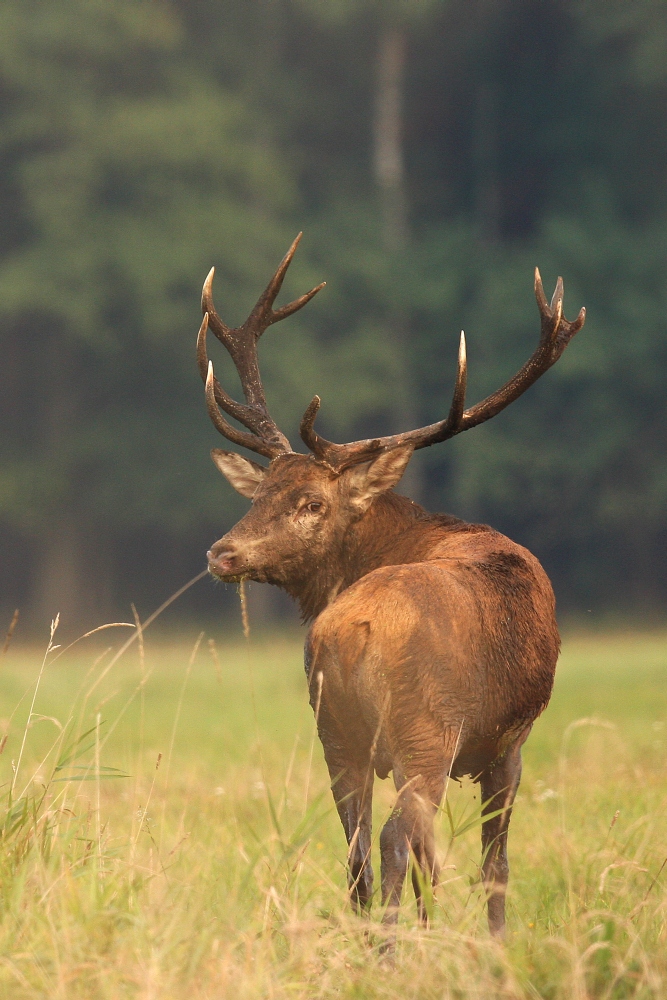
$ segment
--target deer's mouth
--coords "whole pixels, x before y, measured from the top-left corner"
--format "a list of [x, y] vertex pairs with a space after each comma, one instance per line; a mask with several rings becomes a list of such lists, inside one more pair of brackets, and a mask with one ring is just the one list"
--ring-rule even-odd
[[211, 551], [207, 553], [209, 573], [217, 578], [229, 581], [240, 579], [243, 574], [243, 568], [238, 554], [231, 551], [226, 551], [221, 553], [215, 554]]

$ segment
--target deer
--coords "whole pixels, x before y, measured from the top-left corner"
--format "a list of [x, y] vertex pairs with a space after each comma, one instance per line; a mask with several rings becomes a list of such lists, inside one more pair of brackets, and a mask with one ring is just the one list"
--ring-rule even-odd
[[[201, 303], [203, 318], [197, 340], [197, 360], [210, 419], [225, 439], [269, 460], [264, 466], [236, 452], [213, 448], [213, 462], [235, 490], [252, 502], [249, 511], [207, 553], [209, 574], [223, 582], [260, 581], [281, 587], [296, 600], [309, 627], [305, 643], [305, 666], [310, 699], [337, 809], [347, 838], [347, 877], [351, 906], [361, 914], [368, 912], [375, 891], [371, 854], [371, 813], [374, 778], [392, 775], [397, 798], [380, 836], [382, 919], [394, 936], [403, 886], [410, 866], [420, 921], [428, 923], [426, 887], [439, 882], [433, 823], [449, 780], [469, 776], [480, 785], [482, 857], [480, 871], [491, 936], [503, 939], [508, 878], [507, 840], [512, 809], [521, 775], [521, 752], [532, 726], [549, 702], [560, 645], [552, 586], [539, 561], [528, 550], [488, 526], [427, 510], [394, 491], [415, 451], [445, 441], [496, 416], [520, 396], [557, 361], [586, 318], [583, 307], [573, 323], [563, 315], [563, 283], [560, 276], [549, 304], [536, 267], [534, 289], [540, 316], [540, 337], [534, 353], [506, 384], [470, 408], [465, 407], [467, 369], [465, 336], [461, 334], [452, 401], [446, 417], [425, 427], [338, 445], [313, 429], [321, 399], [316, 395], [304, 413], [299, 432], [309, 454], [295, 452], [268, 412], [256, 347], [265, 329], [301, 309], [324, 287], [324, 282], [285, 306], [272, 308], [302, 235], [298, 235], [244, 324], [230, 329], [217, 314], [212, 297], [213, 268], [204, 282]], [[235, 401], [220, 385], [206, 351], [209, 328], [227, 350], [238, 372], [246, 402]]]

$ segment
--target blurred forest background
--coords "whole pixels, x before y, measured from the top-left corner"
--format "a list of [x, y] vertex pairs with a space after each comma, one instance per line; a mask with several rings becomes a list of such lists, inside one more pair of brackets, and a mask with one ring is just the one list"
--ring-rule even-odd
[[[206, 415], [194, 353], [201, 283], [214, 263], [216, 307], [229, 323], [243, 320], [297, 231], [305, 232], [281, 302], [326, 278], [327, 287], [304, 312], [266, 333], [260, 351], [271, 411], [296, 446], [299, 417], [316, 391], [324, 401], [317, 428], [339, 440], [405, 428], [440, 418], [449, 407], [460, 328], [467, 330], [471, 404], [506, 380], [531, 353], [540, 329], [532, 288], [532, 269], [539, 264], [549, 296], [558, 274], [564, 275], [568, 318], [587, 305], [588, 322], [556, 367], [508, 411], [480, 429], [418, 454], [405, 489], [429, 507], [491, 523], [537, 552], [554, 581], [562, 615], [658, 616], [667, 601], [667, 3], [661, 0], [193, 0], [4, 0], [0, 4], [0, 613], [22, 607], [29, 626], [45, 629], [56, 611], [76, 627], [94, 625], [137, 604], [143, 616], [204, 565], [205, 550], [248, 506], [226, 486], [207, 456], [219, 440]], [[179, 613], [200, 619], [218, 612], [231, 596], [205, 582], [186, 595]], [[235, 386], [226, 358], [211, 345], [217, 371]], [[265, 597], [265, 612], [278, 615], [285, 605]]]

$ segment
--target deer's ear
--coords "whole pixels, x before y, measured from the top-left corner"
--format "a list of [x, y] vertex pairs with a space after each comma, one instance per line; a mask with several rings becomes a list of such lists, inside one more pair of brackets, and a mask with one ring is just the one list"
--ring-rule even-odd
[[384, 452], [369, 462], [354, 466], [343, 473], [347, 480], [350, 498], [353, 505], [361, 513], [365, 512], [377, 495], [390, 489], [399, 482], [414, 451], [414, 444], [408, 443]]
[[262, 481], [266, 474], [266, 469], [234, 452], [227, 452], [221, 449], [212, 449], [211, 456], [215, 465], [237, 492], [246, 497], [252, 499], [257, 488]]

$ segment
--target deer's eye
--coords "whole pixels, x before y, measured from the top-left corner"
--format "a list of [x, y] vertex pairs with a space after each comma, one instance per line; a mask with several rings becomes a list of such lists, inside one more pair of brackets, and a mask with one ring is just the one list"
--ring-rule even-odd
[[305, 504], [305, 509], [311, 513], [316, 513], [320, 512], [323, 506], [322, 502], [316, 501], [312, 501]]

